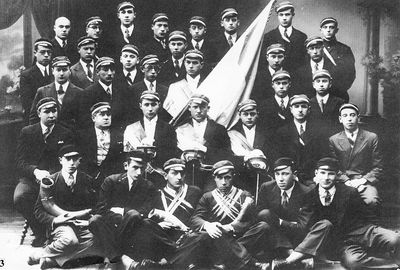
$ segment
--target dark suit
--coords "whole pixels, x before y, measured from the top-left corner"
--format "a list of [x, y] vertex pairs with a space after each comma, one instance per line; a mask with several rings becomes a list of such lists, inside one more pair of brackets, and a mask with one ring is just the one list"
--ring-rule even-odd
[[[293, 85], [292, 88], [293, 89], [292, 93], [293, 95], [304, 94], [311, 98], [315, 95], [315, 90], [312, 83], [313, 82], [312, 75], [312, 68], [310, 64], [310, 59], [308, 56], [305, 63], [297, 68], [294, 72], [292, 78]], [[330, 92], [332, 94], [337, 91], [337, 82], [340, 81], [340, 78], [336, 72], [335, 66], [333, 64], [329, 59], [324, 56], [324, 63], [322, 68], [328, 70], [332, 77], [332, 84]]]
[[83, 89], [87, 88], [88, 87], [98, 80], [97, 73], [93, 66], [93, 80], [90, 80], [84, 70], [79, 60], [77, 63], [72, 66], [71, 67], [71, 72], [70, 81], [75, 85]]
[[[205, 38], [201, 48], [200, 49], [204, 56], [204, 62], [209, 64], [213, 67], [215, 66], [218, 60], [217, 61], [216, 49], [214, 43], [212, 42], [207, 38]], [[193, 46], [191, 38], [188, 42], [188, 46], [187, 49], [189, 50], [191, 50], [196, 49]]]
[[346, 102], [340, 98], [330, 94], [328, 99], [324, 107], [323, 111], [322, 113], [316, 97], [311, 98], [310, 103], [311, 110], [309, 119], [313, 121], [317, 121], [321, 124], [325, 131], [327, 138], [334, 134], [338, 132], [341, 128], [341, 124], [339, 122], [339, 110], [340, 106]]
[[54, 37], [51, 41], [53, 45], [52, 52], [53, 50], [52, 57], [53, 58], [54, 58], [58, 56], [67, 56], [71, 63], [74, 63], [79, 60], [79, 55], [77, 51], [76, 46], [69, 40], [67, 40], [65, 47], [61, 47], [61, 46], [55, 38]]
[[81, 129], [87, 128], [92, 125], [90, 109], [93, 105], [99, 102], [109, 102], [111, 105], [112, 126], [123, 130], [125, 128], [128, 109], [127, 108], [128, 104], [127, 103], [126, 91], [117, 88], [117, 84], [112, 84], [112, 97], [110, 97], [100, 83], [97, 81], [92, 85], [86, 88], [83, 92], [81, 98], [79, 112], [80, 117], [79, 121], [79, 125]]
[[264, 34], [263, 44], [263, 48], [261, 52], [264, 56], [266, 48], [272, 44], [280, 43], [285, 46], [285, 53], [284, 70], [292, 71], [303, 64], [305, 63], [306, 49], [304, 43], [307, 38], [307, 35], [300, 31], [294, 28], [290, 37], [289, 36], [290, 43], [283, 39], [280, 32], [278, 27]]
[[37, 184], [34, 174], [34, 169], [47, 170], [51, 174], [60, 169], [60, 164], [58, 158], [58, 150], [64, 145], [74, 143], [74, 138], [72, 132], [60, 125], [56, 124], [45, 142], [42, 133], [40, 122], [23, 128], [17, 141], [16, 158], [16, 168], [20, 177], [19, 182], [14, 191], [14, 203], [17, 210], [27, 219], [32, 230], [38, 238], [44, 235], [44, 229], [34, 217], [33, 210], [39, 191], [39, 184]]
[[355, 59], [352, 51], [350, 47], [336, 40], [336, 38], [334, 38], [329, 41], [324, 39], [324, 46], [329, 53], [330, 53], [337, 65], [335, 69], [340, 70], [340, 81], [337, 82], [341, 91], [337, 91], [333, 93], [335, 95], [343, 99], [347, 102], [349, 101], [349, 96], [347, 91], [352, 85], [354, 81], [356, 76], [355, 63]]
[[143, 55], [153, 54], [157, 55], [160, 61], [160, 63], [164, 63], [168, 58], [170, 55], [169, 49], [168, 46], [166, 39], [165, 42], [166, 46], [164, 49], [163, 47], [159, 41], [158, 41], [153, 37], [151, 37], [145, 44], [143, 48], [144, 48], [144, 53]]
[[[262, 222], [256, 222], [253, 218], [253, 214], [254, 207], [250, 206], [241, 222], [236, 221], [237, 214], [227, 215], [220, 207], [214, 196], [218, 193], [217, 189], [204, 194], [199, 201], [196, 210], [191, 219], [191, 227], [195, 232], [189, 235], [178, 248], [175, 256], [172, 261], [175, 264], [180, 267], [189, 265], [191, 263], [198, 265], [209, 261], [211, 265], [217, 263], [226, 265], [228, 269], [243, 269], [253, 261], [252, 255], [260, 251], [265, 242], [263, 237], [266, 229], [266, 223]], [[240, 212], [246, 198], [251, 196], [248, 192], [232, 187], [231, 192], [236, 195], [229, 198], [224, 195], [225, 202], [225, 206], [230, 209], [235, 208]], [[215, 239], [211, 238], [204, 228], [205, 222], [218, 222], [224, 225], [231, 224], [234, 229], [235, 233], [223, 233], [220, 237]]]
[[[330, 247], [330, 251], [340, 251], [342, 262], [345, 266], [351, 269], [360, 269], [364, 267], [369, 267], [372, 269], [376, 266], [394, 262], [387, 258], [379, 258], [383, 255], [377, 255], [374, 253], [384, 254], [386, 251], [391, 258], [398, 264], [400, 260], [399, 252], [400, 248], [400, 237], [398, 233], [376, 226], [376, 217], [369, 211], [356, 189], [337, 183], [336, 185], [336, 191], [331, 203], [329, 206], [323, 206], [319, 198], [318, 185], [307, 197], [307, 206], [312, 211], [311, 224], [321, 220], [328, 220], [332, 225]], [[332, 246], [333, 243], [339, 246]]]
[[33, 101], [31, 110], [30, 115], [30, 124], [33, 124], [39, 122], [39, 118], [37, 114], [36, 105], [42, 98], [47, 97], [51, 97], [55, 99], [60, 109], [58, 115], [58, 122], [66, 126], [72, 130], [75, 130], [76, 124], [78, 120], [79, 116], [79, 104], [81, 95], [83, 90], [71, 83], [69, 83], [68, 88], [64, 89], [65, 93], [62, 102], [62, 107], [58, 100], [56, 87], [54, 82], [50, 84], [39, 88]]
[[[101, 187], [99, 201], [96, 208], [95, 214], [90, 220], [89, 228], [94, 235], [98, 237], [103, 246], [106, 251], [114, 256], [125, 254], [134, 258], [134, 252], [132, 248], [135, 228], [142, 223], [143, 216], [147, 216], [151, 209], [152, 203], [156, 194], [156, 190], [151, 182], [143, 179], [136, 180], [129, 191], [129, 185], [127, 173], [117, 174], [107, 177]], [[124, 212], [123, 216], [115, 213], [110, 210], [113, 207], [119, 207], [124, 208]]]
[[157, 78], [157, 80], [166, 86], [169, 87], [169, 85], [185, 78], [186, 74], [186, 70], [184, 64], [184, 60], [182, 61], [182, 65], [177, 69], [175, 68], [173, 60], [172, 60], [170, 56], [163, 65]]
[[[230, 49], [231, 48], [225, 35], [224, 32], [219, 32], [214, 38], [213, 40], [216, 52], [216, 62], [218, 63], [225, 55]], [[239, 40], [240, 36], [238, 33], [237, 36], [236, 42]]]
[[114, 82], [118, 85], [118, 89], [122, 89], [126, 91], [128, 91], [128, 88], [134, 84], [143, 80], [143, 74], [141, 70], [137, 68], [136, 67], [137, 72], [132, 84], [129, 83], [124, 73], [123, 72], [122, 68], [116, 70]]
[[309, 120], [308, 119], [303, 137], [304, 145], [300, 144], [299, 134], [293, 120], [284, 126], [278, 129], [276, 135], [281, 157], [282, 156], [289, 157], [294, 160], [297, 167], [297, 175], [302, 183], [306, 183], [313, 178], [314, 174], [315, 164], [320, 158], [324, 157], [328, 154], [327, 143], [326, 139], [322, 136], [320, 128], [318, 124]]
[[116, 62], [118, 59], [121, 54], [122, 47], [128, 44], [132, 44], [136, 46], [140, 49], [141, 49], [143, 44], [142, 39], [139, 35], [138, 33], [138, 29], [134, 28], [131, 35], [129, 36], [128, 40], [129, 42], [127, 43], [124, 38], [124, 33], [122, 33], [121, 29], [120, 24], [117, 24], [112, 30], [114, 31], [110, 31], [107, 37], [110, 41], [110, 44], [112, 44], [112, 48], [109, 49], [110, 53], [112, 53], [106, 56], [112, 57]]
[[273, 97], [275, 95], [275, 91], [272, 87], [272, 76], [269, 70], [268, 65], [264, 64], [259, 66], [254, 83], [253, 88], [251, 95], [251, 98], [257, 101], [258, 105], [264, 102], [269, 98]]
[[274, 95], [263, 102], [259, 103], [260, 117], [260, 122], [264, 125], [269, 129], [274, 132], [281, 127], [288, 123], [293, 119], [292, 115], [290, 111], [289, 105], [283, 110], [281, 109], [280, 104], [278, 104]]
[[[49, 74], [50, 76], [44, 77], [39, 69], [35, 63], [31, 68], [23, 71], [20, 76], [20, 95], [21, 99], [22, 107], [24, 111], [24, 119], [26, 124], [28, 124], [30, 111], [32, 106], [32, 103], [36, 94], [37, 89], [42, 86], [50, 84], [53, 80], [53, 76]], [[51, 69], [49, 69], [49, 73], [51, 73]]]
[[82, 162], [81, 169], [90, 175], [94, 180], [93, 186], [98, 190], [103, 182], [104, 178], [112, 174], [119, 173], [123, 172], [122, 161], [123, 163], [122, 148], [122, 135], [119, 130], [114, 128], [110, 130], [110, 146], [106, 158], [102, 162], [100, 166], [98, 166], [97, 161], [97, 140], [96, 133], [93, 123], [92, 126], [88, 128], [78, 131], [79, 137], [78, 144], [82, 158]]

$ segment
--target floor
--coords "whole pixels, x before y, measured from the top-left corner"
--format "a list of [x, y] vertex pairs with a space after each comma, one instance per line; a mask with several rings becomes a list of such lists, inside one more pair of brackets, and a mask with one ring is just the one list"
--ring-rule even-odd
[[[0, 209], [0, 270], [34, 270], [39, 269], [39, 265], [33, 266], [29, 266], [27, 263], [27, 259], [29, 255], [33, 250], [30, 244], [33, 238], [29, 230], [26, 236], [24, 243], [20, 245], [20, 240], [21, 234], [24, 224], [24, 219], [19, 214], [12, 210], [8, 209]], [[123, 268], [116, 264], [97, 264], [76, 268], [68, 268], [66, 269], [92, 270], [96, 269], [103, 270], [119, 270]], [[400, 218], [396, 213], [395, 218], [386, 218], [384, 222], [386, 226], [395, 229], [400, 227]], [[340, 264], [336, 263], [331, 265], [321, 264], [316, 265], [315, 270], [345, 270]], [[398, 210], [386, 210], [389, 215], [394, 211], [398, 214]]]

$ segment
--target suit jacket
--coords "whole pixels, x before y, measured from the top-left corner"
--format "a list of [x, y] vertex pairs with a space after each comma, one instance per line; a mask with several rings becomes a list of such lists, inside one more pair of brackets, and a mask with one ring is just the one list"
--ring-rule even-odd
[[343, 180], [347, 180], [360, 177], [364, 178], [371, 184], [376, 184], [382, 176], [383, 172], [382, 155], [380, 151], [378, 136], [374, 133], [361, 129], [359, 129], [357, 137], [353, 149], [344, 131], [337, 133], [329, 138], [329, 143], [331, 155], [339, 160], [340, 164], [340, 168], [343, 173], [341, 177]]
[[184, 61], [182, 61], [182, 64], [178, 70], [178, 77], [175, 72], [175, 67], [172, 59], [169, 57], [164, 64], [163, 64], [158, 77], [157, 80], [168, 87], [173, 83], [177, 82], [185, 78], [186, 74], [186, 70], [184, 65]]
[[129, 43], [125, 42], [124, 35], [121, 30], [120, 25], [120, 24], [117, 25], [111, 30], [107, 36], [107, 37], [110, 41], [110, 43], [112, 46], [109, 50], [111, 54], [107, 55], [115, 59], [119, 59], [119, 57], [121, 54], [122, 47], [128, 44], [133, 44], [139, 48], [140, 49], [142, 49], [143, 45], [142, 39], [138, 32], [138, 28], [134, 28], [132, 34], [128, 39]]
[[[297, 68], [294, 72], [292, 81], [293, 83], [292, 91], [293, 95], [302, 94], [306, 94], [311, 99], [315, 94], [315, 90], [312, 84], [313, 81], [312, 76], [312, 68], [310, 64], [310, 59], [308, 56], [305, 63]], [[336, 92], [337, 86], [337, 82], [340, 78], [336, 72], [335, 67], [329, 59], [324, 56], [324, 63], [323, 68], [329, 71], [333, 79], [332, 81], [332, 85], [330, 93]]]
[[340, 130], [341, 126], [339, 122], [339, 108], [346, 102], [340, 98], [330, 94], [326, 104], [324, 104], [324, 110], [322, 113], [316, 97], [311, 98], [310, 103], [311, 110], [310, 115], [310, 119], [313, 121], [319, 121], [322, 126], [326, 132], [326, 136], [330, 137], [332, 135], [336, 133]]
[[157, 195], [156, 190], [151, 182], [143, 179], [139, 179], [132, 186], [131, 190], [129, 190], [129, 186], [127, 174], [123, 173], [124, 174], [115, 174], [107, 177], [101, 187], [99, 201], [96, 207], [96, 213], [103, 215], [109, 213], [112, 207], [120, 207], [124, 208], [124, 213], [130, 210], [135, 209], [144, 216], [147, 216], [151, 209], [154, 198]]
[[97, 80], [93, 85], [88, 87], [84, 90], [82, 94], [81, 99], [79, 110], [80, 119], [79, 120], [79, 125], [83, 130], [93, 124], [92, 123], [90, 109], [93, 105], [99, 102], [109, 102], [111, 105], [112, 115], [112, 126], [117, 127], [123, 130], [126, 126], [128, 107], [126, 92], [122, 90], [117, 88], [119, 85], [112, 83], [112, 97], [109, 96]]
[[261, 63], [257, 72], [253, 87], [252, 93], [251, 94], [251, 98], [257, 101], [258, 105], [264, 102], [269, 98], [273, 97], [275, 95], [275, 91], [272, 87], [272, 77], [267, 65], [264, 63], [262, 66]]
[[288, 203], [287, 208], [283, 208], [281, 204], [282, 200], [281, 193], [281, 189], [277, 185], [275, 181], [271, 181], [262, 184], [260, 188], [258, 197], [259, 199], [257, 207], [259, 212], [264, 209], [268, 209], [278, 216], [282, 221], [281, 228], [285, 230], [296, 230], [299, 234], [303, 234], [310, 217], [309, 215], [304, 215], [301, 209], [305, 206], [305, 202], [308, 192], [312, 189], [298, 182], [294, 181], [294, 187], [292, 191], [291, 196]]
[[45, 85], [49, 84], [53, 81], [53, 77], [50, 73], [48, 77], [44, 77], [39, 69], [35, 63], [31, 68], [23, 71], [20, 76], [20, 95], [21, 99], [22, 107], [24, 111], [24, 118], [27, 124], [28, 123], [31, 106], [35, 96], [38, 88]]
[[121, 132], [117, 129], [110, 129], [110, 145], [108, 153], [105, 159], [99, 167], [97, 164], [97, 140], [96, 133], [93, 123], [92, 126], [86, 129], [78, 131], [78, 137], [79, 135], [78, 145], [82, 158], [81, 169], [92, 177], [94, 178], [94, 186], [99, 187], [102, 183], [103, 179], [107, 176], [117, 173], [121, 173], [123, 171], [122, 162], [123, 164], [122, 145], [122, 136]]
[[321, 133], [320, 126], [316, 123], [309, 120], [308, 119], [303, 137], [304, 145], [300, 143], [298, 132], [293, 120], [284, 126], [278, 129], [276, 135], [278, 144], [280, 151], [280, 156], [290, 157], [295, 161], [300, 181], [304, 182], [313, 178], [314, 174], [315, 164], [319, 159], [326, 156], [329, 152], [327, 148], [328, 143]]
[[159, 42], [153, 37], [151, 37], [145, 44], [143, 48], [144, 48], [144, 53], [143, 55], [153, 54], [157, 55], [161, 63], [163, 63], [167, 60], [170, 55], [169, 49], [168, 48], [167, 41], [165, 41], [166, 47], [167, 48], [163, 48], [163, 47], [160, 42]]
[[331, 39], [333, 40], [328, 41], [324, 39], [324, 46], [329, 53], [330, 53], [337, 65], [336, 68], [340, 74], [340, 79], [337, 83], [339, 87], [338, 87], [337, 91], [332, 94], [344, 99], [348, 103], [349, 97], [347, 91], [351, 86], [354, 81], [356, 76], [355, 63], [355, 59], [352, 51], [350, 47], [336, 40], [336, 38]]
[[[216, 62], [219, 62], [225, 55], [229, 50], [231, 48], [225, 36], [224, 32], [220, 32], [215, 36], [214, 40], [214, 44], [216, 51]], [[238, 33], [236, 41], [240, 38], [240, 35]]]
[[278, 104], [274, 96], [273, 96], [260, 103], [259, 107], [260, 109], [260, 122], [269, 129], [274, 132], [281, 127], [292, 121], [293, 117], [290, 111], [289, 105], [283, 110], [281, 109], [280, 104]]
[[83, 90], [70, 82], [63, 97], [62, 106], [59, 103], [57, 96], [57, 92], [56, 87], [54, 82], [50, 84], [39, 88], [37, 92], [34, 100], [32, 104], [30, 115], [30, 124], [33, 124], [39, 122], [39, 118], [37, 114], [36, 105], [42, 98], [47, 97], [52, 97], [56, 100], [58, 105], [60, 109], [58, 116], [58, 121], [68, 127], [72, 130], [75, 130], [76, 124], [78, 120], [79, 116], [79, 104], [81, 95]]
[[336, 187], [336, 191], [331, 203], [330, 206], [323, 206], [320, 200], [318, 190], [318, 186], [308, 193], [307, 197], [306, 208], [312, 211], [311, 217], [308, 225], [311, 226], [316, 222], [327, 218], [333, 225], [333, 230], [331, 233], [337, 240], [344, 240], [347, 236], [364, 234], [371, 225], [375, 223], [376, 218], [367, 207], [356, 189], [337, 182]]
[[74, 143], [75, 139], [71, 131], [61, 125], [57, 124], [54, 127], [52, 131], [45, 141], [44, 140], [40, 123], [35, 123], [37, 124], [30, 125], [23, 128], [17, 141], [16, 158], [16, 167], [20, 176], [34, 180], [35, 178], [33, 173], [36, 168], [49, 171], [51, 174], [57, 171], [61, 168], [58, 158], [58, 152], [61, 147], [65, 145]]
[[[116, 70], [114, 82], [118, 85], [118, 89], [121, 89], [125, 91], [128, 91], [128, 88], [131, 86], [127, 80], [125, 75], [124, 74], [122, 68], [120, 68]], [[143, 80], [143, 74], [141, 70], [137, 68], [137, 72], [132, 85]]]
[[[72, 189], [66, 185], [65, 180], [60, 171], [50, 176], [50, 178], [54, 180], [54, 184], [49, 191], [49, 196], [52, 196], [56, 204], [65, 211], [76, 211], [93, 208], [95, 206], [96, 200], [95, 192], [92, 188], [92, 178], [86, 174], [80, 171], [77, 172], [76, 181]], [[44, 209], [40, 195], [37, 199], [34, 212], [36, 218], [43, 224], [47, 226], [49, 232], [52, 228], [52, 224], [55, 217]]]
[[[205, 38], [201, 48], [200, 49], [204, 56], [204, 62], [210, 64], [212, 67], [215, 66], [218, 61], [217, 56], [215, 45], [213, 42], [211, 42], [209, 38]], [[188, 42], [188, 46], [187, 49], [190, 50], [195, 49], [193, 46], [191, 38]]]
[[[139, 106], [140, 98], [142, 91], [148, 90], [144, 80], [140, 80], [140, 81], [136, 83], [128, 88], [127, 96], [126, 98], [129, 105], [128, 112], [128, 123], [132, 123], [141, 119], [143, 116], [142, 112]], [[156, 83], [156, 89], [155, 91], [159, 94], [160, 98], [161, 105], [160, 106], [159, 117], [163, 120], [167, 122], [171, 119], [170, 115], [162, 107], [163, 102], [164, 102], [168, 92], [168, 88], [157, 80]]]
[[74, 63], [79, 60], [79, 54], [78, 54], [76, 46], [69, 40], [67, 40], [67, 43], [65, 47], [64, 48], [62, 47], [61, 46], [55, 38], [54, 37], [51, 41], [53, 45], [52, 51], [53, 49], [52, 58], [54, 58], [58, 56], [67, 56], [71, 63]]
[[272, 44], [279, 43], [285, 45], [285, 54], [284, 69], [289, 71], [289, 72], [294, 70], [298, 67], [304, 64], [306, 55], [306, 49], [304, 45], [305, 40], [307, 39], [307, 35], [300, 31], [294, 28], [290, 37], [289, 38], [291, 42], [290, 43], [283, 39], [279, 31], [279, 28], [277, 27], [264, 35], [263, 47], [262, 52], [264, 54], [267, 47]]
[[75, 85], [83, 89], [85, 89], [91, 85], [98, 80], [97, 74], [94, 68], [93, 71], [93, 81], [88, 78], [79, 60], [77, 63], [72, 66], [71, 67], [71, 72], [70, 81]]

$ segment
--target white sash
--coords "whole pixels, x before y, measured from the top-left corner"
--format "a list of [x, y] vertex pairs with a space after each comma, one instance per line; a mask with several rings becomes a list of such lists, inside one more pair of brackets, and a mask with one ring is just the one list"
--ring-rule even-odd
[[217, 189], [216, 189], [212, 191], [212, 195], [216, 201], [216, 205], [213, 207], [212, 212], [216, 212], [216, 216], [221, 218], [221, 220], [228, 216], [231, 220], [235, 220], [240, 211], [241, 210], [237, 208], [236, 209], [235, 204], [238, 200], [242, 194], [242, 190], [234, 187], [233, 186], [231, 190], [228, 195], [224, 195]]
[[[186, 194], [187, 196], [188, 185], [184, 184], [180, 190], [176, 195], [171, 193], [168, 189], [164, 188], [161, 192], [161, 197], [163, 205], [165, 211], [171, 214], [174, 214], [175, 210], [182, 204], [191, 209], [193, 209], [193, 207], [190, 203], [185, 200]], [[168, 194], [172, 197], [174, 198], [168, 206], [168, 204], [167, 199], [164, 193], [164, 192]]]

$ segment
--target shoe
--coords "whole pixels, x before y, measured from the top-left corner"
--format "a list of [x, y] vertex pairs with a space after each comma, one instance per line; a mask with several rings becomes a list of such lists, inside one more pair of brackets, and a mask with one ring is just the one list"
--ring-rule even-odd
[[226, 266], [223, 264], [214, 264], [212, 268], [214, 270], [226, 270]]
[[291, 269], [290, 265], [286, 260], [282, 260], [274, 259], [272, 262], [271, 266], [271, 270], [286, 270]]
[[54, 259], [50, 258], [41, 258], [40, 261], [40, 269], [44, 270], [42, 269], [56, 268], [60, 267]]
[[45, 245], [46, 239], [45, 237], [35, 237], [32, 241], [31, 246], [34, 247], [43, 247]]
[[270, 268], [270, 264], [269, 263], [255, 262], [254, 267], [254, 269], [261, 270], [268, 270]]

